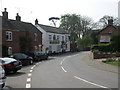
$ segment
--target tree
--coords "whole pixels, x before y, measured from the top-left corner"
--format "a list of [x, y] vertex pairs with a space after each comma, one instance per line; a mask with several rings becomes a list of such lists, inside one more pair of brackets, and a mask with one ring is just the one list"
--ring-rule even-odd
[[99, 23], [102, 27], [100, 28], [103, 28], [107, 26], [108, 25], [108, 21], [109, 19], [113, 19], [113, 25], [118, 26], [120, 25], [118, 18], [116, 17], [106, 15], [102, 17], [99, 21]]
[[61, 17], [61, 22], [60, 27], [64, 29], [68, 32], [70, 33], [71, 37], [70, 41], [71, 40], [73, 42], [75, 42], [77, 38], [80, 38], [82, 34], [83, 36], [87, 34], [88, 34], [91, 29], [91, 24], [92, 20], [88, 17], [83, 16], [74, 14], [66, 14], [62, 16]]
[[78, 46], [80, 46], [87, 47], [91, 45], [93, 41], [91, 37], [88, 35], [86, 36], [85, 36], [82, 38], [77, 38], [77, 40], [76, 41]]
[[114, 51], [120, 52], [120, 35], [116, 35], [112, 37], [111, 40], [111, 47], [113, 48], [113, 52]]

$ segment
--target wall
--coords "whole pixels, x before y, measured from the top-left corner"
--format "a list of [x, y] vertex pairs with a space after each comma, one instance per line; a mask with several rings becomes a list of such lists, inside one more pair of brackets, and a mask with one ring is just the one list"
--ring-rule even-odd
[[[27, 32], [16, 30], [3, 30], [2, 35], [2, 40], [3, 44], [1, 44], [8, 47], [12, 47], [13, 52], [12, 50], [13, 55], [15, 53], [20, 53], [21, 52], [20, 47], [20, 37], [21, 37], [25, 36], [26, 38], [26, 36], [31, 38], [32, 42], [31, 42], [33, 49], [34, 52], [34, 46], [37, 46], [42, 45], [42, 33], [38, 33], [38, 39], [36, 42], [34, 39], [34, 32]], [[12, 35], [13, 41], [6, 41], [6, 31], [12, 31], [12, 34], [13, 36]], [[4, 54], [3, 55], [4, 57]]]

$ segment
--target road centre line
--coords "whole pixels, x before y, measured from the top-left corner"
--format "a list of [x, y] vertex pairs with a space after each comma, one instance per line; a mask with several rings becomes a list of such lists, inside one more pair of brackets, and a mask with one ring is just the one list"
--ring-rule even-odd
[[33, 67], [31, 67], [31, 70], [35, 68]]
[[32, 73], [30, 73], [29, 72], [28, 77], [32, 76]]
[[[85, 82], [93, 85], [98, 87], [110, 89], [111, 90], [110, 88], [104, 86], [91, 82], [79, 77], [75, 76], [72, 76], [75, 78]], [[67, 72], [62, 65], [63, 65], [63, 61], [67, 58], [64, 58], [61, 62], [60, 64], [63, 71], [66, 72]], [[78, 54], [76, 55], [72, 55], [75, 56], [80, 55]], [[73, 56], [71, 56], [66, 57], [69, 58]]]
[[76, 76], [74, 76], [75, 78], [85, 82], [93, 85], [96, 86], [103, 88], [109, 88], [104, 86], [91, 82], [86, 80]]
[[26, 88], [31, 88], [31, 84], [26, 84]]
[[61, 67], [64, 72], [67, 72], [62, 66]]
[[31, 73], [33, 70], [30, 70]]
[[31, 80], [31, 78], [27, 78], [27, 82], [30, 82]]

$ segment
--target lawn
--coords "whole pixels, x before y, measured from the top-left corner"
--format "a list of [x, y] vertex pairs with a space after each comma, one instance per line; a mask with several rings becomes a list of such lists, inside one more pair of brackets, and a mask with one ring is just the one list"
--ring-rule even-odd
[[117, 66], [120, 66], [120, 61], [113, 61], [109, 62], [105, 62], [105, 63]]

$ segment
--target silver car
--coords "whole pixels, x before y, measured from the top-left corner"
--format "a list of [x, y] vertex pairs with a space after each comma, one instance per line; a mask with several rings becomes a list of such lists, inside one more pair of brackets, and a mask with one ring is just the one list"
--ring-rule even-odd
[[2, 63], [0, 61], [0, 90], [5, 86], [5, 78], [6, 80], [5, 72], [2, 66]]

